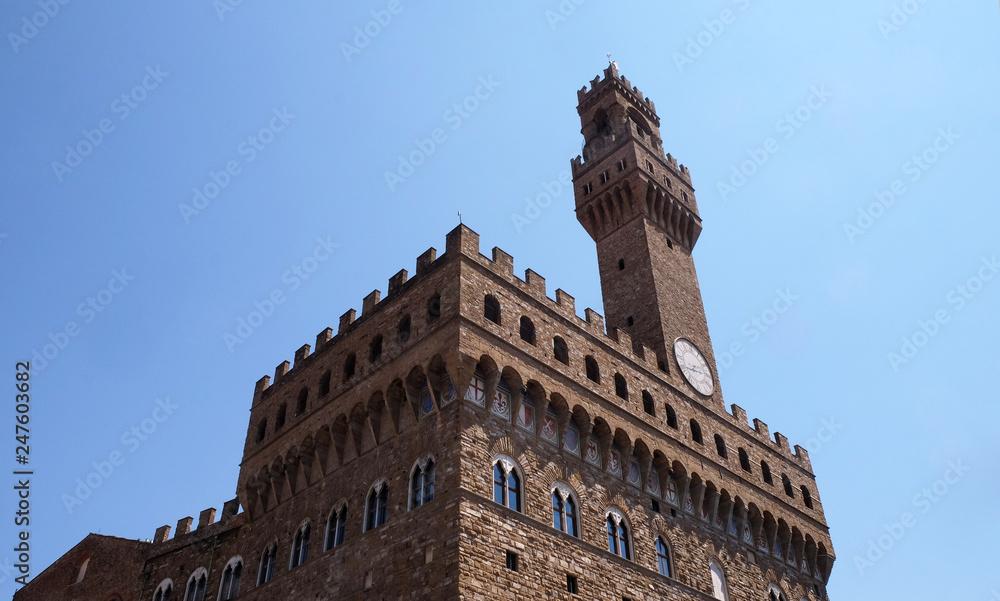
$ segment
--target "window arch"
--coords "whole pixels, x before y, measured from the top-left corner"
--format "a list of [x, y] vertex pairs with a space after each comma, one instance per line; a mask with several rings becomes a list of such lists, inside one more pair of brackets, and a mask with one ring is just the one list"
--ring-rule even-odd
[[404, 344], [409, 341], [411, 332], [411, 318], [409, 314], [406, 314], [400, 321], [397, 327], [397, 339], [400, 344]]
[[311, 525], [307, 522], [301, 526], [294, 536], [293, 541], [289, 566], [289, 570], [305, 563], [308, 557], [309, 543], [310, 545]]
[[670, 550], [663, 536], [657, 537], [655, 546], [657, 559], [657, 565], [659, 573], [664, 576], [673, 578], [673, 564], [671, 558]]
[[655, 405], [651, 395], [648, 391], [644, 390], [642, 393], [642, 399], [644, 412], [652, 416], [655, 416]]
[[553, 517], [553, 527], [558, 530], [575, 537], [579, 537], [578, 514], [578, 504], [571, 489], [567, 485], [561, 484], [557, 484], [553, 487], [551, 497]]
[[515, 511], [522, 511], [522, 502], [523, 482], [520, 472], [513, 460], [505, 456], [500, 456], [494, 461], [493, 468], [494, 501]]
[[740, 447], [738, 450], [739, 461], [742, 469], [748, 473], [752, 471], [750, 461], [747, 453], [744, 448]]
[[173, 585], [172, 580], [168, 578], [162, 581], [155, 590], [153, 597], [153, 601], [170, 601], [172, 593]]
[[272, 545], [266, 549], [262, 555], [260, 563], [257, 584], [260, 585], [269, 582], [273, 577], [277, 553], [277, 544], [272, 542]]
[[238, 597], [243, 568], [243, 559], [239, 555], [230, 559], [223, 572], [218, 601], [229, 601]]
[[630, 529], [624, 516], [616, 510], [612, 509], [607, 513], [606, 520], [606, 528], [608, 539], [608, 551], [625, 559], [632, 560], [630, 534]]
[[729, 601], [726, 579], [724, 571], [722, 567], [717, 561], [713, 560], [710, 565], [711, 578], [713, 587], [713, 594], [714, 598], [723, 601]]
[[782, 481], [784, 489], [785, 494], [790, 498], [794, 498], [794, 490], [789, 478], [786, 474], [782, 474]]
[[320, 381], [319, 390], [319, 395], [324, 396], [330, 392], [331, 380], [332, 375], [330, 371], [326, 371], [323, 375]]
[[376, 335], [373, 339], [370, 345], [370, 362], [374, 363], [380, 359], [382, 354], [383, 343], [383, 339], [382, 335]]
[[287, 408], [287, 404], [282, 404], [279, 408], [277, 413], [276, 420], [275, 429], [277, 430], [283, 427], [286, 421]]
[[616, 395], [624, 399], [628, 400], [628, 388], [627, 383], [624, 377], [619, 373], [615, 373], [614, 378]]
[[267, 421], [266, 418], [260, 421], [258, 425], [257, 436], [256, 440], [259, 442], [263, 441], [266, 436]]
[[300, 390], [297, 401], [296, 415], [304, 413], [306, 411], [309, 393], [308, 388], [304, 387]]
[[501, 307], [499, 301], [492, 295], [486, 295], [484, 299], [484, 316], [486, 319], [499, 325], [501, 324]]
[[567, 365], [569, 364], [569, 360], [568, 347], [564, 339], [558, 336], [553, 339], [553, 350], [555, 359], [560, 362]]
[[718, 455], [723, 458], [728, 458], [728, 453], [725, 442], [722, 436], [717, 433], [714, 437]]
[[324, 550], [328, 551], [342, 544], [345, 539], [347, 508], [346, 503], [342, 502], [337, 510], [331, 513], [327, 522], [327, 529]]
[[522, 316], [520, 319], [520, 338], [532, 345], [536, 345], [536, 334], [535, 327], [531, 319], [526, 316]]
[[186, 589], [184, 601], [204, 601], [206, 592], [207, 582], [207, 570], [200, 566], [192, 575], [189, 579]]
[[784, 593], [778, 585], [771, 583], [768, 588], [768, 601], [787, 601], [787, 598]]
[[666, 415], [667, 425], [672, 428], [677, 430], [678, 425], [676, 413], [670, 404], [665, 404]]
[[355, 376], [356, 368], [356, 355], [352, 352], [345, 360], [344, 364], [343, 377], [343, 381], [345, 383]]
[[414, 465], [411, 474], [410, 501], [409, 508], [414, 509], [430, 502], [434, 499], [435, 489], [435, 463], [432, 457], [425, 457]]
[[813, 508], [813, 504], [810, 491], [805, 485], [801, 485], [800, 490], [806, 507], [811, 509]]
[[427, 308], [427, 322], [429, 323], [434, 321], [440, 317], [441, 311], [441, 302], [440, 295], [435, 295], [428, 301]]
[[691, 419], [690, 422], [691, 435], [693, 441], [699, 444], [703, 444], [703, 440], [702, 433], [699, 423], [695, 419]]
[[773, 485], [773, 480], [771, 472], [769, 466], [763, 459], [761, 462], [761, 467], [762, 475], [764, 482], [770, 485]]
[[587, 355], [585, 358], [586, 373], [589, 380], [600, 383], [600, 373], [598, 365], [593, 356]]
[[372, 488], [367, 498], [366, 508], [365, 531], [369, 531], [386, 523], [388, 510], [388, 485], [385, 480], [379, 480]]

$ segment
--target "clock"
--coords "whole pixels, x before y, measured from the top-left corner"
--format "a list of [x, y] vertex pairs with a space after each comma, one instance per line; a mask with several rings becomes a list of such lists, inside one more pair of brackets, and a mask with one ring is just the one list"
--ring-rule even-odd
[[710, 396], [714, 389], [714, 379], [710, 368], [705, 358], [696, 346], [686, 339], [678, 338], [674, 344], [675, 357], [683, 375], [688, 382], [696, 391], [705, 396]]

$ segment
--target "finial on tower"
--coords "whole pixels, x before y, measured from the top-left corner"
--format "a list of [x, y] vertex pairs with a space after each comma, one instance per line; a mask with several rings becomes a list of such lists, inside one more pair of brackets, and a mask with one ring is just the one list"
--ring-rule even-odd
[[463, 223], [462, 218], [462, 212], [460, 211], [458, 211], [458, 216], [460, 220], [460, 225], [464, 224]]

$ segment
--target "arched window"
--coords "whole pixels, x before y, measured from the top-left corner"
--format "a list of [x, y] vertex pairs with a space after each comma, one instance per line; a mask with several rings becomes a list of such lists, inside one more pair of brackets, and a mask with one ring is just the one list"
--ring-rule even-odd
[[153, 596], [153, 601], [170, 601], [171, 599], [173, 584], [171, 579], [166, 579], [160, 583], [156, 589]]
[[263, 554], [261, 558], [257, 583], [259, 585], [269, 582], [273, 577], [277, 553], [277, 544], [272, 544]]
[[411, 320], [410, 315], [405, 315], [398, 324], [397, 333], [397, 339], [400, 344], [404, 344], [409, 341], [411, 332]]
[[198, 568], [192, 575], [189, 580], [186, 590], [184, 601], [204, 601], [206, 592], [207, 582], [207, 570], [204, 568]]
[[371, 530], [386, 523], [387, 519], [388, 501], [388, 484], [384, 481], [379, 481], [372, 489], [368, 496], [366, 512], [365, 531]]
[[327, 531], [325, 545], [325, 550], [327, 551], [341, 545], [345, 539], [347, 507], [345, 503], [336, 511], [331, 514], [327, 523]]
[[527, 316], [522, 316], [520, 319], [520, 335], [521, 339], [530, 344], [535, 346], [536, 340], [535, 327], [532, 321]]
[[761, 469], [764, 482], [770, 485], [773, 485], [773, 481], [771, 473], [769, 466], [766, 461], [761, 460]]
[[672, 564], [669, 549], [665, 541], [662, 537], [658, 537], [656, 541], [656, 551], [658, 570], [661, 575], [669, 577], [673, 577]]
[[803, 484], [800, 489], [806, 507], [812, 509], [813, 507], [813, 503], [811, 498], [811, 494], [808, 488]]
[[344, 371], [343, 380], [345, 383], [349, 380], [354, 377], [356, 369], [356, 355], [352, 352], [345, 360], [344, 367]]
[[413, 509], [434, 500], [435, 478], [435, 465], [433, 459], [427, 459], [415, 465], [411, 478], [411, 487], [410, 508]]
[[789, 478], [786, 474], [782, 474], [782, 481], [785, 493], [789, 498], [794, 498], [794, 490]]
[[283, 427], [286, 421], [287, 405], [283, 403], [279, 408], [277, 413], [275, 429], [277, 430]]
[[219, 596], [219, 601], [228, 601], [237, 598], [239, 591], [243, 568], [243, 562], [241, 557], [233, 557], [227, 564], [223, 572]]
[[622, 515], [616, 511], [611, 511], [607, 514], [606, 523], [606, 528], [608, 536], [608, 551], [625, 559], [631, 559], [631, 546], [629, 538], [629, 528], [626, 521]]
[[553, 527], [572, 536], [578, 537], [577, 509], [577, 505], [569, 488], [560, 484], [553, 489], [552, 495]]
[[780, 587], [775, 584], [771, 584], [768, 588], [768, 601], [787, 601], [787, 599]]
[[666, 416], [668, 426], [674, 429], [678, 429], [678, 424], [676, 414], [674, 410], [670, 404], [665, 404]]
[[493, 295], [486, 295], [484, 302], [484, 317], [488, 320], [497, 324], [501, 324], [501, 309], [499, 301]]
[[382, 335], [376, 335], [373, 339], [370, 345], [370, 361], [374, 363], [380, 359], [382, 353], [383, 339]]
[[721, 566], [717, 561], [713, 560], [710, 565], [711, 578], [713, 587], [713, 594], [714, 598], [723, 601], [729, 601], [725, 574]]
[[262, 419], [258, 425], [257, 438], [257, 442], [263, 441], [266, 435], [267, 421], [266, 419]]
[[566, 343], [562, 338], [557, 336], [553, 341], [553, 350], [555, 359], [560, 362], [567, 365], [569, 364], [569, 360], [568, 347]]
[[427, 308], [427, 322], [432, 322], [439, 318], [441, 313], [441, 304], [439, 295], [435, 295], [428, 301]]
[[652, 397], [649, 392], [644, 390], [642, 393], [642, 399], [644, 412], [652, 416], [655, 416], [655, 405]]
[[717, 434], [714, 437], [718, 455], [723, 458], [728, 458], [728, 452], [726, 447], [725, 442], [721, 435]]
[[495, 461], [493, 473], [494, 489], [494, 501], [516, 511], [522, 511], [522, 481], [517, 469], [509, 458], [500, 457]]
[[296, 411], [296, 415], [302, 414], [306, 411], [308, 399], [308, 388], [302, 388], [298, 396], [297, 403]]
[[289, 568], [294, 568], [305, 563], [307, 559], [310, 540], [311, 526], [307, 523], [300, 527], [295, 536], [293, 542]]
[[319, 391], [320, 396], [324, 396], [330, 392], [331, 380], [332, 373], [328, 371], [323, 374], [323, 375], [320, 381]]
[[619, 373], [615, 373], [614, 379], [615, 383], [615, 387], [616, 395], [624, 399], [628, 400], [628, 389], [626, 381], [624, 377]]
[[595, 359], [588, 354], [585, 358], [586, 373], [589, 380], [599, 383], [600, 381], [600, 374], [598, 365]]
[[738, 453], [739, 457], [739, 461], [742, 469], [748, 473], [752, 471], [750, 461], [747, 453], [745, 449], [739, 447]]
[[693, 441], [699, 444], [703, 444], [702, 432], [699, 424], [695, 419], [691, 419], [690, 423], [691, 435]]

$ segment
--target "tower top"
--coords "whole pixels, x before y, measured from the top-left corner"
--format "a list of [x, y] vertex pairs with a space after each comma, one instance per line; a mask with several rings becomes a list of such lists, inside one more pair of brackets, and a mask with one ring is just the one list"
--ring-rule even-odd
[[604, 80], [599, 76], [590, 82], [590, 90], [585, 86], [578, 91], [578, 110], [582, 111], [606, 95], [605, 87], [611, 86], [617, 90], [643, 112], [645, 116], [655, 122], [658, 128], [660, 123], [653, 101], [643, 95], [639, 89], [631, 84], [629, 80], [620, 74], [618, 65], [615, 61], [611, 61], [608, 67], [604, 71]]

